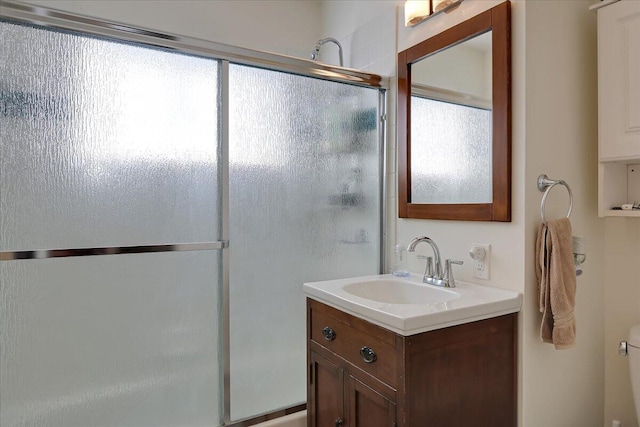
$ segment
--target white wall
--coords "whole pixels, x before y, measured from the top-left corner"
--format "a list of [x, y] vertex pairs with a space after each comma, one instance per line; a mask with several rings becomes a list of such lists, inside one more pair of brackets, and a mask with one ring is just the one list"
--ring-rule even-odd
[[[462, 259], [468, 262], [457, 274], [462, 280], [473, 280], [467, 254], [471, 242], [492, 243], [492, 271], [490, 280], [483, 283], [524, 292], [525, 298], [520, 318], [520, 397], [519, 424], [528, 427], [602, 426], [604, 410], [603, 298], [603, 225], [596, 215], [596, 145], [595, 16], [587, 10], [589, 1], [512, 1], [512, 64], [513, 130], [512, 223], [492, 223], [398, 219], [395, 225], [397, 235], [395, 240], [391, 235], [389, 249], [398, 241], [405, 243], [415, 236], [425, 234], [435, 239], [446, 257]], [[574, 233], [587, 236], [588, 261], [578, 281], [577, 310], [578, 341], [574, 350], [558, 351], [539, 341], [539, 324], [533, 256], [536, 226], [540, 220], [539, 205], [542, 194], [535, 188], [536, 177], [541, 173], [567, 180], [572, 186], [575, 198], [572, 219]], [[397, 2], [397, 51], [403, 50], [468, 18], [501, 2], [468, 0], [450, 14], [443, 14], [413, 28], [403, 27], [402, 2]], [[558, 190], [549, 197], [548, 217], [560, 216], [566, 208], [566, 195]], [[332, 2], [331, 15], [325, 16], [328, 22], [348, 14], [350, 6], [341, 11], [337, 2]], [[397, 217], [395, 192], [389, 198], [391, 216]], [[395, 133], [392, 133], [389, 154], [395, 159]], [[366, 30], [368, 24], [365, 20], [356, 23], [355, 32]], [[391, 165], [390, 178], [395, 188], [395, 165]], [[418, 272], [423, 266], [414, 261], [411, 268]], [[370, 20], [380, 22], [380, 17], [370, 16]]]
[[[525, 309], [523, 313], [523, 371], [524, 425], [533, 426], [537, 425], [565, 427], [602, 426], [604, 410], [604, 347], [603, 273], [604, 223], [597, 216], [597, 76], [596, 15], [588, 10], [589, 1], [566, 1], [548, 2], [526, 1], [526, 90], [525, 97], [526, 119], [526, 141], [525, 186], [516, 190], [525, 192]], [[541, 194], [536, 187], [536, 177], [543, 172], [552, 178], [566, 180], [574, 191], [574, 206], [571, 218], [574, 235], [584, 235], [587, 239], [587, 261], [584, 265], [584, 274], [577, 278], [578, 286], [576, 300], [577, 341], [574, 349], [558, 351], [540, 342], [538, 336], [540, 316], [536, 309], [537, 291], [533, 261], [536, 228], [538, 224]], [[547, 216], [559, 217], [565, 214], [569, 199], [563, 188], [556, 188], [548, 199]]]
[[[333, 37], [339, 40], [344, 50], [345, 66], [364, 70], [386, 76], [395, 75], [396, 47], [395, 20], [395, 11], [396, 1], [384, 0], [369, 1], [353, 0], [329, 0], [322, 2], [321, 14], [322, 30], [322, 37]], [[320, 57], [322, 61], [336, 64], [335, 53], [331, 56], [330, 48], [326, 49], [330, 51], [325, 55], [323, 50]]]
[[308, 58], [320, 36], [321, 20], [321, 0], [278, 0], [260, 1], [242, 0], [226, 1], [204, 0], [165, 0], [161, 1], [135, 0], [120, 1], [116, 0], [35, 0], [24, 2], [34, 4], [164, 32], [208, 40], [256, 50], [260, 50], [293, 56]]

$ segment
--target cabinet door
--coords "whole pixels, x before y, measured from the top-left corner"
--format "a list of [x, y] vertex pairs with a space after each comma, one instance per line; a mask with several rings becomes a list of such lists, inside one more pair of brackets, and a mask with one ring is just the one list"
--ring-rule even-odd
[[602, 8], [598, 12], [598, 64], [599, 110], [599, 146], [600, 160], [621, 160], [640, 157], [640, 1], [621, 1]]
[[396, 404], [376, 391], [352, 376], [349, 379], [349, 427], [392, 427], [396, 426]]
[[337, 365], [313, 351], [310, 351], [309, 396], [308, 408], [309, 412], [309, 420], [308, 425], [311, 427], [341, 427], [344, 422], [345, 405], [344, 394], [344, 370]]

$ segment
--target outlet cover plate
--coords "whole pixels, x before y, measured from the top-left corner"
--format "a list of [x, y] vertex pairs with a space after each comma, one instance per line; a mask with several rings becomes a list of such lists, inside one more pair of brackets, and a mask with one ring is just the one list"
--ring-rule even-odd
[[491, 244], [472, 243], [472, 251], [476, 248], [483, 248], [485, 251], [485, 255], [484, 259], [479, 261], [472, 259], [472, 265], [473, 277], [484, 280], [489, 280], [490, 274]]

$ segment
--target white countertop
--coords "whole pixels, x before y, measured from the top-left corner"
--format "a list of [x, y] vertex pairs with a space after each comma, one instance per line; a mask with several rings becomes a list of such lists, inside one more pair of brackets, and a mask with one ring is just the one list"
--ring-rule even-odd
[[[305, 283], [303, 289], [306, 296], [405, 336], [517, 312], [521, 309], [522, 294], [514, 291], [460, 281], [456, 281], [456, 288], [442, 288], [422, 283], [422, 276], [413, 275], [407, 278], [395, 277], [391, 275], [376, 275], [317, 282]], [[363, 289], [372, 291], [367, 294]]]

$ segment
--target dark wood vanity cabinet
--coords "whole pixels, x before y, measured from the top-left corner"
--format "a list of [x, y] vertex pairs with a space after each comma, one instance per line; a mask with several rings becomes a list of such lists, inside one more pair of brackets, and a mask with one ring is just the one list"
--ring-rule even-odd
[[358, 374], [352, 374], [323, 356], [318, 352], [310, 349], [310, 371], [309, 426], [366, 426], [371, 427], [396, 425], [396, 415], [395, 390], [387, 389], [385, 394], [392, 396], [386, 397], [378, 391], [370, 387], [358, 378]]
[[308, 427], [315, 427], [512, 427], [516, 425], [516, 380], [517, 374], [516, 313], [405, 337], [311, 299], [307, 299], [308, 330]]

